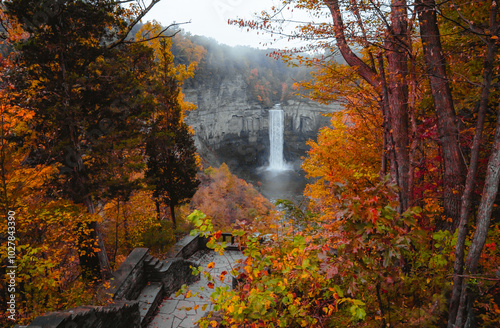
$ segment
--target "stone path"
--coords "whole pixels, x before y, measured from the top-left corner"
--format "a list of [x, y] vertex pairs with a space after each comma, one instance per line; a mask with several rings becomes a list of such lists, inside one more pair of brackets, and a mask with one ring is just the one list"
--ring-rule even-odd
[[[200, 273], [200, 280], [189, 286], [192, 294], [199, 293], [199, 296], [187, 298], [183, 295], [176, 296], [173, 294], [163, 301], [159, 308], [159, 312], [147, 328], [187, 328], [196, 327], [196, 322], [207, 313], [212, 310], [212, 305], [210, 301], [210, 295], [214, 290], [207, 287], [208, 280]], [[231, 269], [236, 265], [237, 260], [245, 258], [241, 251], [230, 251], [226, 250], [222, 256], [212, 251], [200, 251], [194, 254], [189, 260], [201, 266], [211, 273], [212, 276], [216, 278], [214, 283], [216, 287], [224, 285], [231, 287], [232, 282], [232, 278], [230, 274]], [[223, 283], [217, 278], [222, 271], [227, 271], [228, 273]], [[213, 269], [207, 269], [207, 265], [213, 261], [215, 265]], [[204, 291], [199, 288], [204, 286]], [[197, 304], [198, 308], [194, 309]]]

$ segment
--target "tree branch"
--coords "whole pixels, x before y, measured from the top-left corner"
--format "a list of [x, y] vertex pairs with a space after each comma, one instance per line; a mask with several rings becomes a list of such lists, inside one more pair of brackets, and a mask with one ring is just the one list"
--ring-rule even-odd
[[344, 32], [345, 29], [338, 0], [328, 0], [324, 2], [328, 7], [331, 13], [334, 23], [334, 33], [337, 44], [342, 55], [348, 64], [353, 67], [356, 68], [360, 76], [379, 91], [381, 90], [381, 83], [380, 78], [375, 71], [355, 54], [349, 46], [346, 40]]
[[129, 44], [136, 43], [141, 43], [150, 41], [155, 39], [162, 38], [169, 38], [173, 37], [179, 33], [181, 31], [179, 30], [170, 35], [161, 35], [165, 32], [170, 28], [176, 26], [183, 24], [187, 24], [191, 22], [185, 22], [183, 23], [177, 23], [171, 24], [158, 33], [154, 36], [145, 39], [134, 41], [136, 40], [126, 41], [124, 39], [123, 43]]
[[119, 37], [119, 38], [107, 46], [108, 49], [111, 49], [124, 42], [126, 38], [135, 25], [155, 6], [160, 0], [152, 0], [150, 4], [140, 12], [140, 13], [128, 26], [125, 30]]

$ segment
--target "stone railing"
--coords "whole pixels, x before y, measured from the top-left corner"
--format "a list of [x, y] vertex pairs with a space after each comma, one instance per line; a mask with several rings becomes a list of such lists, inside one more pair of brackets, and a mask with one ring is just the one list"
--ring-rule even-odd
[[84, 306], [68, 310], [50, 313], [37, 317], [27, 326], [15, 326], [19, 328], [25, 327], [34, 328], [74, 328], [78, 327], [93, 328], [138, 328], [146, 326], [149, 318], [164, 295], [169, 295], [177, 290], [184, 284], [190, 284], [200, 278], [193, 275], [190, 266], [194, 264], [185, 260], [198, 251], [206, 248], [207, 238], [196, 236], [187, 236], [174, 245], [168, 256], [168, 260], [159, 260], [149, 255], [149, 248], [137, 248], [132, 251], [127, 258], [114, 273], [108, 291], [114, 302], [106, 306]]
[[126, 299], [131, 300], [135, 300], [146, 284], [146, 273], [144, 269], [144, 262], [148, 254], [149, 250], [148, 248], [135, 248], [128, 256], [126, 259], [114, 273], [110, 285], [109, 293], [112, 298], [116, 300]]
[[[76, 328], [80, 327], [125, 328], [132, 328], [141, 327], [141, 320], [138, 302], [134, 301], [118, 301], [106, 306], [84, 306], [73, 309], [50, 313], [36, 318], [26, 327], [35, 328]], [[20, 328], [26, 326], [15, 326]]]

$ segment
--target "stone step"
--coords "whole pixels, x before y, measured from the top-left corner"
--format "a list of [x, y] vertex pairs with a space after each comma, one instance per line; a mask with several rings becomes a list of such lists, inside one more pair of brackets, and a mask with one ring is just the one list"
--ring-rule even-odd
[[145, 263], [147, 263], [153, 259], [154, 257], [152, 255], [148, 254], [145, 258]]
[[163, 267], [164, 263], [164, 261], [159, 261], [154, 267], [155, 270], [158, 271]]
[[137, 300], [139, 303], [139, 310], [141, 318], [141, 325], [145, 325], [160, 303], [162, 299], [163, 288], [163, 284], [159, 282], [152, 282], [147, 285], [141, 292]]
[[146, 262], [146, 265], [153, 267], [160, 261], [159, 259], [152, 257], [152, 259]]

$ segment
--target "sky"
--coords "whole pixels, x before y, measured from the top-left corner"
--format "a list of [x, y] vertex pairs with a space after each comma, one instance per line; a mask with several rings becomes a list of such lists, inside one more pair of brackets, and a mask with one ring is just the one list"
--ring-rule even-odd
[[285, 48], [288, 44], [287, 40], [269, 45], [274, 38], [269, 35], [257, 34], [257, 30], [248, 32], [246, 28], [242, 29], [238, 26], [228, 25], [228, 19], [244, 18], [249, 19], [255, 17], [254, 13], [264, 10], [268, 10], [275, 4], [279, 4], [280, 0], [162, 0], [155, 5], [145, 18], [145, 20], [156, 20], [164, 26], [174, 23], [192, 22], [181, 26], [184, 30], [189, 32], [194, 35], [204, 35], [215, 39], [220, 43], [233, 46], [238, 45], [245, 45], [257, 48], [264, 48], [268, 47], [279, 48]]

